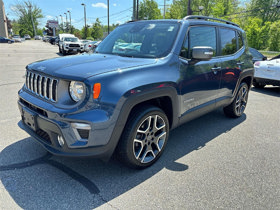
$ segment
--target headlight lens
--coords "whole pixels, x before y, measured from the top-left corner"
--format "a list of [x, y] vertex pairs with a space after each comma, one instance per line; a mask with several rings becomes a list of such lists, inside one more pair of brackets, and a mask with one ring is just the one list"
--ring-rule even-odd
[[72, 81], [70, 82], [69, 91], [70, 95], [72, 99], [76, 102], [80, 101], [81, 100], [83, 96], [85, 91], [84, 84], [82, 82]]

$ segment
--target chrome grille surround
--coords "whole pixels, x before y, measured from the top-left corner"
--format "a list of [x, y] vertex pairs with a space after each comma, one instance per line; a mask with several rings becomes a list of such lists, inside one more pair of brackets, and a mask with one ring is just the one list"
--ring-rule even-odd
[[57, 102], [57, 92], [58, 80], [51, 77], [50, 77], [29, 71], [26, 72], [26, 77], [25, 86], [27, 90], [41, 97], [42, 98], [49, 100], [53, 102]]

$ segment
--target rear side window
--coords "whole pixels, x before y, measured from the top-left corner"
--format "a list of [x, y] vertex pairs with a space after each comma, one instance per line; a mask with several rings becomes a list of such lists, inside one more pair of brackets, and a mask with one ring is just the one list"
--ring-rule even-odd
[[237, 51], [237, 47], [236, 34], [234, 30], [222, 28], [221, 30], [220, 28], [221, 45], [221, 51], [222, 55], [229, 55], [233, 54]]
[[214, 51], [214, 55], [215, 57], [217, 48], [216, 39], [216, 28], [214, 27], [202, 26], [200, 27], [191, 27], [189, 31], [188, 32], [187, 37], [182, 47], [180, 56], [186, 58], [190, 59], [192, 54], [192, 51], [193, 47], [201, 46], [205, 46], [212, 47]]

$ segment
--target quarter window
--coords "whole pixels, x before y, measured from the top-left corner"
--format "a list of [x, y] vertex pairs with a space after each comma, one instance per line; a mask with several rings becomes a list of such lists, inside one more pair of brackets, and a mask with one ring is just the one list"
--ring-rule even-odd
[[238, 34], [238, 49], [241, 49], [243, 46], [243, 42], [242, 35], [238, 30], [237, 36]]
[[221, 46], [222, 50], [221, 51], [222, 55], [229, 55], [234, 54], [237, 50], [236, 34], [234, 30], [226, 29], [220, 29], [221, 39]]

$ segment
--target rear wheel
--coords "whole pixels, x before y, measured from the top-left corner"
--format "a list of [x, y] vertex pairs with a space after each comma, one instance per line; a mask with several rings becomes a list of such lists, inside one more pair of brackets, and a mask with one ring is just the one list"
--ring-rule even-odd
[[228, 106], [224, 108], [224, 112], [226, 116], [234, 118], [240, 117], [244, 112], [247, 104], [248, 97], [248, 93], [249, 91], [248, 86], [246, 83], [242, 83], [239, 87], [238, 91], [232, 103]]
[[168, 139], [169, 131], [169, 124], [168, 119], [163, 111], [157, 107], [151, 106], [146, 106], [137, 110], [128, 120], [125, 128], [117, 148], [117, 156], [120, 161], [124, 163], [128, 166], [132, 168], [136, 168], [141, 169], [151, 166], [161, 155], [166, 145]]

